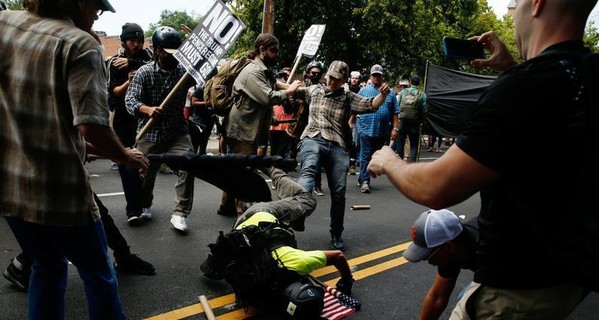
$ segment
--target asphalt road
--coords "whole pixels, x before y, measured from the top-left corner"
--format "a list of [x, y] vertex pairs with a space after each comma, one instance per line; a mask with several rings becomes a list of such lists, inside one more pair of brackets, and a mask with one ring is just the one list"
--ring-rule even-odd
[[[110, 160], [99, 160], [88, 164], [94, 189], [99, 195], [134, 252], [155, 265], [158, 273], [152, 277], [118, 273], [121, 297], [127, 316], [131, 319], [205, 319], [198, 297], [205, 294], [219, 319], [277, 319], [273, 315], [262, 313], [251, 315], [235, 308], [230, 288], [225, 282], [212, 282], [203, 277], [199, 267], [208, 254], [207, 245], [215, 241], [219, 230], [229, 230], [234, 219], [215, 214], [220, 202], [221, 190], [196, 178], [193, 213], [188, 217], [189, 235], [182, 235], [174, 231], [169, 221], [174, 204], [174, 188], [175, 176], [159, 174], [155, 187], [154, 220], [133, 229], [126, 224], [125, 203], [118, 172], [110, 170]], [[357, 176], [348, 176], [348, 186], [344, 238], [347, 245], [346, 256], [350, 260], [356, 281], [353, 291], [355, 297], [362, 302], [362, 309], [349, 319], [416, 319], [424, 296], [434, 278], [436, 269], [424, 262], [413, 264], [400, 257], [410, 240], [410, 228], [413, 222], [426, 208], [410, 201], [402, 195], [383, 177], [372, 180], [372, 194], [361, 194], [357, 185]], [[328, 234], [330, 195], [323, 175], [324, 197], [318, 197], [318, 208], [306, 222], [306, 232], [296, 233], [299, 246], [304, 249], [330, 249]], [[27, 296], [2, 278], [0, 282], [0, 319], [26, 319]], [[66, 319], [88, 319], [83, 287], [75, 268], [71, 265], [66, 296]], [[4, 219], [0, 219], [0, 268], [4, 268], [20, 250]], [[568, 319], [599, 319], [599, 295], [591, 293]], [[477, 195], [450, 209], [459, 215], [465, 215], [467, 219], [477, 214], [479, 201]], [[450, 304], [455, 305], [457, 294], [471, 279], [473, 273], [464, 271], [460, 276]], [[317, 272], [317, 277], [324, 281], [334, 281], [338, 274], [324, 269]], [[351, 211], [350, 205], [369, 204], [370, 210]], [[429, 161], [439, 154], [422, 153], [422, 161]], [[447, 319], [451, 310], [446, 310], [442, 318]]]

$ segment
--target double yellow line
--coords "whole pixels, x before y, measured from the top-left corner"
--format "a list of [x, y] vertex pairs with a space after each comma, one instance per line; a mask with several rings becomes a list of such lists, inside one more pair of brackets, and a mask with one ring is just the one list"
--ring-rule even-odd
[[[401, 244], [348, 260], [351, 269], [355, 269], [360, 265], [404, 251], [408, 247], [411, 242]], [[352, 272], [353, 276], [356, 281], [385, 271], [399, 266], [408, 262], [405, 258], [401, 257], [389, 260]], [[180, 319], [204, 313], [204, 309], [200, 302], [192, 305], [147, 318], [144, 320], [171, 320]], [[226, 306], [233, 306], [235, 302], [235, 294], [229, 294], [209, 300], [209, 304], [213, 310]], [[218, 316], [217, 319], [222, 320], [239, 320], [247, 317], [253, 315], [254, 310], [250, 309], [247, 313], [244, 309], [238, 309]], [[328, 266], [312, 272], [312, 276], [317, 278], [337, 272], [335, 266]], [[324, 282], [331, 286], [340, 278], [335, 278]]]

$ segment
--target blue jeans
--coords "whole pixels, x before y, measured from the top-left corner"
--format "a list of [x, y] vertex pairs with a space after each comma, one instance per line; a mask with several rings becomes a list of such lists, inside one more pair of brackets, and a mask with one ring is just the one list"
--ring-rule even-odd
[[347, 175], [349, 167], [349, 157], [345, 149], [334, 142], [326, 140], [319, 135], [313, 138], [304, 138], [301, 143], [300, 151], [301, 167], [298, 182], [304, 189], [311, 193], [315, 184], [315, 177], [321, 174], [321, 166], [324, 166], [329, 189], [331, 193], [330, 224], [330, 233], [334, 236], [341, 236], [344, 229], [343, 224], [345, 210]]
[[360, 170], [358, 178], [358, 181], [360, 184], [365, 181], [370, 183], [370, 176], [367, 169], [369, 163], [374, 152], [382, 148], [387, 140], [387, 137], [370, 137], [363, 134], [359, 134], [359, 144], [360, 148], [359, 155]]
[[65, 319], [65, 304], [64, 300], [67, 282], [68, 260], [75, 265], [83, 282], [88, 304], [88, 310], [91, 320], [118, 319], [125, 319], [120, 300], [116, 275], [107, 252], [107, 245], [103, 226], [100, 221], [80, 227], [58, 227], [35, 224], [14, 218], [6, 217], [8, 223], [23, 251], [27, 252], [34, 260], [29, 284], [28, 303], [28, 319]]

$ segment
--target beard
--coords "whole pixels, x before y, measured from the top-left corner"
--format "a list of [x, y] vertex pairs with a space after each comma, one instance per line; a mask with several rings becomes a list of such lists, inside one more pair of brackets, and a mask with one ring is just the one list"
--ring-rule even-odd
[[168, 55], [168, 56], [161, 60], [161, 67], [166, 70], [172, 70], [176, 68], [179, 63], [179, 61], [172, 55]]
[[276, 58], [272, 58], [267, 55], [264, 55], [263, 60], [262, 58], [264, 65], [270, 68], [275, 67], [277, 60]]

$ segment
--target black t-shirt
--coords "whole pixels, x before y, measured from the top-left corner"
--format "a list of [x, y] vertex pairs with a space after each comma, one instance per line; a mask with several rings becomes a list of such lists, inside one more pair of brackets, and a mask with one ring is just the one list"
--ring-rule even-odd
[[[192, 116], [200, 118], [204, 120], [211, 120], [211, 118], [213, 114], [213, 110], [210, 108], [206, 106], [207, 107], [193, 107], [192, 105]], [[202, 86], [197, 86], [192, 96], [204, 101], [204, 87]]]
[[[113, 92], [114, 88], [119, 86], [126, 82], [130, 71], [139, 69], [144, 64], [152, 61], [152, 54], [150, 50], [146, 48], [139, 51], [136, 55], [127, 57], [122, 51], [109, 60], [109, 65], [108, 70], [109, 74], [108, 83], [108, 102], [110, 109], [115, 111], [114, 122], [114, 127], [137, 127], [137, 120], [127, 112], [125, 105], [124, 97], [116, 97]], [[124, 57], [128, 58], [128, 67], [126, 68], [120, 69], [112, 65], [112, 60], [115, 58], [124, 58]]]
[[475, 217], [466, 222], [462, 224], [464, 236], [464, 241], [461, 245], [467, 246], [467, 250], [470, 254], [468, 258], [464, 261], [460, 261], [457, 265], [449, 267], [438, 267], [438, 273], [441, 277], [446, 278], [456, 278], [459, 274], [462, 269], [465, 269], [475, 271], [477, 266], [476, 253], [476, 249], [479, 235], [477, 218]]
[[457, 140], [457, 146], [477, 161], [498, 173], [500, 178], [480, 192], [481, 208], [479, 215], [480, 240], [477, 252], [479, 263], [473, 280], [493, 287], [511, 289], [529, 289], [545, 287], [569, 277], [568, 273], [556, 263], [556, 256], [559, 252], [564, 228], [569, 227], [563, 223], [574, 196], [570, 191], [576, 182], [577, 169], [581, 164], [578, 154], [585, 149], [583, 124], [585, 115], [581, 110], [585, 103], [585, 89], [580, 80], [580, 71], [576, 66], [577, 57], [587, 52], [580, 41], [569, 41], [550, 47], [539, 56], [523, 63], [503, 73], [483, 94], [467, 127]]

